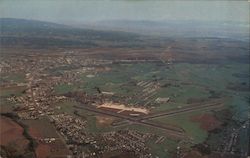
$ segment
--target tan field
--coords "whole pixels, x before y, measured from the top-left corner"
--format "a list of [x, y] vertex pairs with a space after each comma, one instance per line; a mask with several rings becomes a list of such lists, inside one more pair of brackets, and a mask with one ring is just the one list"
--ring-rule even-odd
[[107, 102], [103, 104], [98, 106], [98, 108], [108, 108], [118, 110], [120, 110], [118, 113], [125, 111], [140, 112], [138, 113], [148, 114], [149, 112], [149, 110], [145, 108], [130, 107], [126, 107], [124, 104], [120, 104], [109, 102]]

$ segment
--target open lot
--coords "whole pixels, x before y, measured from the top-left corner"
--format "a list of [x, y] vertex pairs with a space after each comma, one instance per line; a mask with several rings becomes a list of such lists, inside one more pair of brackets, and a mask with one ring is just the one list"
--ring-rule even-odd
[[29, 142], [29, 140], [23, 135], [24, 129], [18, 124], [9, 118], [7, 117], [1, 116], [0, 119], [0, 126], [1, 124], [0, 133], [1, 134], [0, 141], [1, 146], [6, 147], [4, 148], [8, 151], [12, 151], [12, 156], [17, 156], [24, 155], [28, 148]]
[[27, 90], [26, 89], [26, 86], [10, 86], [6, 87], [0, 87], [1, 91], [0, 92], [0, 96], [3, 97], [7, 97], [13, 95], [19, 96], [22, 95], [23, 91]]
[[[65, 142], [64, 142], [62, 137], [58, 134], [55, 128], [46, 117], [38, 120], [27, 120], [23, 121], [28, 127], [29, 130], [28, 131], [32, 138], [38, 143], [36, 148], [35, 150], [37, 158], [45, 158], [49, 156], [50, 157], [66, 157], [66, 155], [70, 155], [71, 154], [69, 150], [67, 148]], [[46, 141], [46, 139], [53, 139], [53, 141], [49, 142]]]

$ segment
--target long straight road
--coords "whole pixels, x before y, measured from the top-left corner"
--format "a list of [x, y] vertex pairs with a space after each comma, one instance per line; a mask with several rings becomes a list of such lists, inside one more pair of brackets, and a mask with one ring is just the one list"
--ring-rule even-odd
[[[182, 109], [176, 109], [159, 113], [155, 114], [151, 114], [141, 117], [135, 117], [107, 110], [103, 109], [99, 109], [94, 106], [89, 105], [75, 106], [74, 107], [79, 109], [83, 109], [88, 111], [96, 113], [110, 116], [123, 119], [130, 122], [137, 124], [153, 127], [159, 129], [166, 131], [169, 135], [175, 136], [179, 138], [181, 138], [185, 137], [185, 131], [180, 128], [179, 128], [163, 125], [149, 120], [151, 119], [166, 116], [170, 116], [183, 113], [190, 112], [197, 110], [209, 108], [218, 108], [223, 106], [224, 105], [220, 102], [216, 101], [217, 102], [213, 102], [207, 103], [203, 105], [196, 104], [181, 108]], [[125, 123], [126, 124], [121, 124], [123, 125], [127, 124]]]
[[161, 113], [150, 114], [142, 117], [141, 120], [147, 120], [151, 119], [165, 116], [169, 116], [176, 115], [181, 113], [190, 112], [203, 109], [210, 108], [218, 108], [223, 106], [223, 104], [221, 103], [208, 103], [210, 104], [206, 104], [198, 106], [189, 106], [178, 109], [174, 109], [169, 111], [159, 112]]
[[[136, 118], [140, 121], [144, 121], [153, 119], [161, 117], [165, 117], [172, 116], [184, 113], [196, 111], [197, 110], [208, 109], [213, 108], [211, 109], [220, 108], [224, 105], [220, 102], [211, 102], [213, 103], [209, 103], [202, 105], [192, 105], [184, 107], [180, 109], [177, 109], [169, 110], [157, 113], [154, 113], [143, 116]], [[122, 126], [127, 124], [129, 122], [122, 121], [113, 125], [116, 126]]]
[[96, 113], [110, 116], [120, 118], [126, 120], [127, 120], [136, 124], [138, 124], [152, 127], [166, 131], [169, 135], [174, 136], [178, 138], [184, 138], [185, 136], [185, 132], [184, 134], [183, 130], [179, 130], [175, 128], [170, 128], [172, 127], [162, 125], [152, 122], [146, 122], [135, 117], [130, 116], [121, 114], [115, 112], [107, 111], [109, 110], [97, 109], [97, 108], [86, 105], [81, 105], [83, 106], [74, 106], [75, 108], [82, 109], [92, 112]]

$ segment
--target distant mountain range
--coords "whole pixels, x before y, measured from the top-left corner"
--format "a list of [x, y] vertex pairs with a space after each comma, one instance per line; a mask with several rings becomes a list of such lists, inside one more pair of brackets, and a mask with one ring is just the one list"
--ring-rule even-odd
[[121, 31], [132, 32], [147, 35], [154, 35], [168, 37], [215, 37], [228, 38], [245, 39], [249, 39], [249, 24], [245, 23], [238, 23], [238, 24], [230, 22], [224, 21], [226, 22], [219, 22], [191, 21], [177, 21], [173, 20], [169, 21], [147, 21], [143, 20], [139, 21], [127, 20], [110, 20], [108, 21], [104, 21], [94, 22], [90, 24], [83, 24], [85, 25], [78, 24], [75, 26], [86, 28], [90, 28], [100, 30], [110, 30]]
[[39, 47], [55, 46], [66, 47], [72, 47], [76, 48], [78, 47], [82, 48], [87, 47], [85, 48], [100, 46], [105, 43], [108, 47], [110, 44], [115, 45], [112, 43], [117, 42], [124, 43], [129, 41], [133, 42], [139, 41], [140, 36], [134, 33], [131, 33], [119, 31], [100, 31], [83, 28], [78, 28], [70, 26], [53, 23], [34, 20], [17, 19], [7, 18], [0, 19], [1, 29], [0, 33], [1, 39], [1, 44], [5, 46], [8, 45], [21, 45]]
[[129, 42], [129, 46], [137, 44], [145, 38], [145, 36], [153, 36], [167, 38], [174, 38], [207, 37], [228, 38], [249, 41], [249, 24], [242, 23], [238, 24], [227, 22], [219, 23], [221, 22], [180, 21], [147, 21], [117, 20], [101, 21], [93, 23], [65, 25], [35, 20], [18, 19], [10, 18], [0, 18], [1, 29], [0, 33], [1, 37], [1, 43], [6, 44], [10, 43], [14, 44], [21, 43], [28, 45], [32, 37], [32, 44], [45, 46], [54, 45], [78, 47], [79, 46], [81, 47], [88, 46], [86, 47], [97, 46], [101, 44], [113, 45], [119, 42], [118, 46]]
[[[101, 55], [107, 57], [119, 57], [123, 59], [129, 59], [137, 57], [141, 57], [149, 59], [162, 58], [162, 56], [171, 57], [181, 62], [186, 61], [195, 63], [200, 62], [222, 62], [230, 60], [241, 62], [249, 62], [249, 37], [244, 25], [240, 26], [234, 26], [234, 24], [220, 24], [209, 25], [197, 23], [189, 21], [182, 25], [183, 22], [128, 21], [104, 21], [89, 25], [74, 26], [70, 26], [47, 22], [33, 20], [2, 18], [0, 21], [1, 30], [0, 31], [0, 43], [2, 48], [17, 48], [18, 51], [22, 48], [34, 50], [40, 49], [47, 50], [51, 50], [48, 48], [54, 48], [64, 50], [79, 50], [87, 48], [89, 53]], [[237, 28], [242, 28], [237, 31]]]

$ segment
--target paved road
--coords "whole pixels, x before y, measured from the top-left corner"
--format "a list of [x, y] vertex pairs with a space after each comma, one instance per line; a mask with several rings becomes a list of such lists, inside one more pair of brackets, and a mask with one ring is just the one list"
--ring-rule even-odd
[[147, 115], [141, 118], [141, 120], [146, 120], [160, 117], [165, 116], [170, 116], [178, 114], [187, 112], [191, 112], [197, 110], [209, 108], [221, 107], [224, 105], [221, 103], [208, 103], [210, 104], [206, 104], [197, 106], [187, 106], [179, 109], [175, 109], [168, 111], [161, 112], [159, 113], [155, 113]]
[[156, 128], [167, 131], [169, 133], [167, 134], [173, 135], [177, 137], [181, 138], [185, 137], [184, 131], [180, 128], [173, 127], [165, 125], [160, 124], [155, 122], [150, 121], [150, 119], [161, 117], [171, 116], [174, 115], [182, 113], [191, 112], [197, 110], [208, 108], [217, 108], [222, 106], [223, 105], [221, 102], [215, 101], [217, 102], [212, 102], [201, 105], [197, 104], [184, 107], [180, 109], [176, 109], [172, 110], [148, 115], [140, 117], [135, 117], [118, 113], [102, 109], [99, 109], [93, 106], [89, 105], [74, 106], [75, 108], [82, 109], [96, 113], [106, 115], [123, 119], [130, 122], [125, 123], [119, 124], [113, 126], [124, 125], [128, 123], [131, 122], [137, 124], [148, 126], [155, 128]]
[[121, 114], [114, 112], [109, 111], [101, 109], [98, 109], [92, 106], [84, 105], [80, 106], [74, 106], [75, 108], [82, 109], [92, 112], [100, 114], [106, 115], [123, 119], [127, 120], [136, 124], [138, 124], [148, 126], [155, 128], [157, 128], [166, 131], [169, 135], [174, 136], [178, 138], [182, 138], [186, 136], [182, 130], [178, 130], [175, 128], [170, 128], [170, 127], [159, 124], [152, 122], [146, 122], [135, 117], [130, 116]]
[[[155, 118], [171, 116], [184, 113], [191, 112], [198, 110], [210, 108], [219, 108], [223, 106], [223, 104], [219, 102], [212, 102], [214, 103], [209, 103], [202, 105], [192, 105], [184, 107], [180, 109], [177, 109], [169, 110], [157, 113], [153, 113], [145, 116], [142, 116], [137, 118], [139, 121], [155, 119]], [[120, 122], [113, 125], [116, 126], [126, 125], [129, 122], [123, 121]]]

